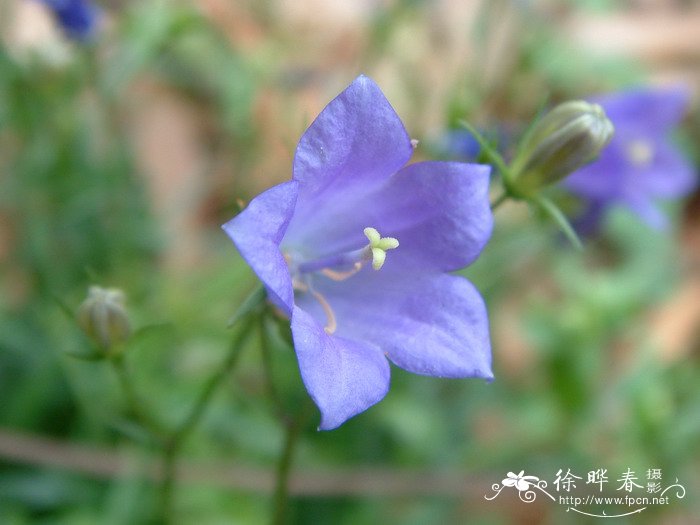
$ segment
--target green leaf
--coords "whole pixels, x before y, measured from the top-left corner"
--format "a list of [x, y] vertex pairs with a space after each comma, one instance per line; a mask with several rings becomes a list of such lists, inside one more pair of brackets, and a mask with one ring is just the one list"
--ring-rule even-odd
[[86, 351], [68, 351], [64, 352], [63, 351], [64, 355], [80, 360], [87, 361], [98, 361], [107, 358], [107, 354], [103, 351], [94, 349]]
[[131, 341], [132, 343], [151, 334], [151, 333], [169, 329], [173, 329], [174, 323], [170, 321], [164, 321], [145, 325], [135, 330], [131, 336]]

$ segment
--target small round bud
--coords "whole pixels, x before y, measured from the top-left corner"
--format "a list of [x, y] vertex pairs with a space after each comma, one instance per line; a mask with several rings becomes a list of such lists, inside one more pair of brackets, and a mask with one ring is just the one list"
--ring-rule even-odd
[[614, 127], [601, 106], [583, 101], [570, 101], [558, 105], [537, 122], [521, 146], [513, 165], [513, 181], [515, 193], [524, 196], [530, 196], [542, 187], [556, 183], [576, 170], [593, 161], [613, 137]]
[[96, 286], [91, 286], [87, 297], [79, 308], [77, 316], [78, 323], [85, 333], [101, 347], [105, 349], [109, 349], [127, 340], [132, 332], [125, 305], [125, 295], [120, 289], [107, 289]]

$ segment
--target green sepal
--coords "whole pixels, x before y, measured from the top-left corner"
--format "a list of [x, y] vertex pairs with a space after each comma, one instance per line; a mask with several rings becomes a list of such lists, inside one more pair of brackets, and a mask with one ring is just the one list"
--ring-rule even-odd
[[459, 124], [472, 134], [479, 144], [480, 147], [489, 162], [493, 164], [498, 170], [500, 172], [503, 179], [505, 188], [509, 195], [513, 195], [511, 188], [512, 175], [511, 171], [506, 164], [503, 158], [478, 131], [478, 130], [466, 121], [460, 119]]
[[541, 195], [537, 195], [529, 201], [536, 205], [555, 222], [563, 233], [576, 249], [581, 250], [584, 248], [580, 239], [564, 214], [551, 200]]
[[261, 285], [254, 289], [250, 295], [244, 300], [237, 310], [229, 320], [227, 324], [227, 328], [232, 328], [239, 321], [255, 311], [264, 304], [266, 297], [266, 292], [264, 286]]
[[[70, 351], [63, 351], [63, 355], [80, 360], [94, 362], [108, 358], [108, 356], [104, 349], [88, 343], [90, 347], [90, 350]], [[68, 319], [75, 322], [76, 320], [76, 313], [58, 296], [54, 294], [51, 294], [51, 298]]]

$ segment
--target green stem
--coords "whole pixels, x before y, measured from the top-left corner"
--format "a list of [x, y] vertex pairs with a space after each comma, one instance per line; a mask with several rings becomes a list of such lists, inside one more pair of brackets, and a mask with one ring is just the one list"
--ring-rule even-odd
[[494, 211], [509, 198], [508, 192], [507, 191], [503, 191], [499, 197], [497, 197], [490, 207], [492, 211]]
[[272, 525], [283, 525], [288, 514], [289, 481], [294, 454], [298, 440], [305, 425], [311, 414], [312, 406], [307, 398], [303, 406], [298, 410], [293, 419], [285, 424], [285, 437], [284, 446], [277, 465], [276, 472], [276, 481], [274, 495], [274, 513], [271, 521]]
[[119, 355], [109, 360], [112, 366], [115, 371], [125, 398], [129, 415], [147, 431], [151, 434], [151, 437], [161, 441], [164, 431], [160, 423], [154, 418], [150, 414], [145, 408], [144, 402], [138, 395], [127, 368], [123, 356]]
[[514, 177], [513, 170], [508, 166], [503, 158], [469, 122], [460, 120], [460, 124], [472, 134], [479, 144], [481, 149], [487, 160], [500, 172], [503, 185], [503, 192], [491, 205], [492, 212], [510, 198], [521, 198], [516, 190], [513, 183]]
[[506, 188], [510, 187], [513, 177], [511, 171], [505, 162], [503, 158], [469, 122], [465, 121], [460, 121], [460, 124], [470, 132], [478, 142], [481, 149], [489, 162], [495, 166], [501, 174]]
[[280, 420], [284, 421], [286, 417], [283, 402], [275, 386], [271, 351], [270, 347], [269, 328], [266, 315], [260, 315], [260, 336], [262, 360], [265, 381], [267, 390], [276, 412]]
[[162, 466], [162, 479], [160, 489], [160, 511], [165, 523], [172, 522], [172, 508], [173, 492], [176, 475], [176, 466], [177, 458], [186, 439], [202, 418], [214, 393], [226, 377], [231, 373], [238, 361], [244, 343], [253, 328], [253, 324], [249, 319], [233, 339], [228, 353], [221, 365], [205, 384], [190, 411], [183, 421], [178, 425], [166, 443], [163, 449]]

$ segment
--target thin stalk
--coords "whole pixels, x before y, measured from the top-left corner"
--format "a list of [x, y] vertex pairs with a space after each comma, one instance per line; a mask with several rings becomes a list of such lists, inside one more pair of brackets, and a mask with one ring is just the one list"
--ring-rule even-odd
[[499, 171], [506, 187], [509, 188], [513, 177], [511, 171], [506, 164], [503, 158], [468, 121], [460, 121], [460, 124], [471, 133], [474, 138], [476, 139], [487, 158]]
[[509, 196], [507, 192], [508, 191], [503, 191], [495, 200], [491, 205], [490, 208], [493, 212], [494, 211], [502, 204], [507, 200]]
[[213, 395], [226, 377], [231, 373], [238, 361], [243, 345], [254, 325], [249, 319], [233, 339], [227, 355], [221, 365], [205, 384], [187, 416], [175, 429], [163, 448], [162, 465], [162, 479], [160, 489], [160, 511], [165, 523], [172, 523], [172, 507], [173, 491], [175, 482], [177, 458], [186, 439], [202, 418]]
[[278, 417], [283, 421], [286, 419], [283, 402], [275, 385], [271, 350], [270, 345], [270, 340], [268, 330], [269, 329], [266, 315], [260, 315], [260, 336], [262, 361], [266, 387], [269, 396], [273, 404]]
[[567, 218], [563, 213], [552, 201], [541, 195], [540, 194], [534, 201], [542, 210], [550, 216], [576, 249], [582, 250], [583, 246], [576, 232], [569, 222]]
[[284, 525], [288, 512], [289, 482], [294, 453], [302, 431], [310, 416], [312, 406], [307, 398], [302, 407], [300, 407], [292, 420], [285, 424], [285, 437], [284, 446], [276, 467], [276, 480], [274, 496], [274, 512], [271, 520], [272, 525]]
[[127, 368], [123, 356], [117, 356], [109, 360], [117, 376], [127, 404], [127, 408], [129, 415], [147, 431], [151, 434], [151, 437], [157, 440], [162, 440], [164, 431], [161, 425], [145, 408], [144, 402], [138, 395]]

